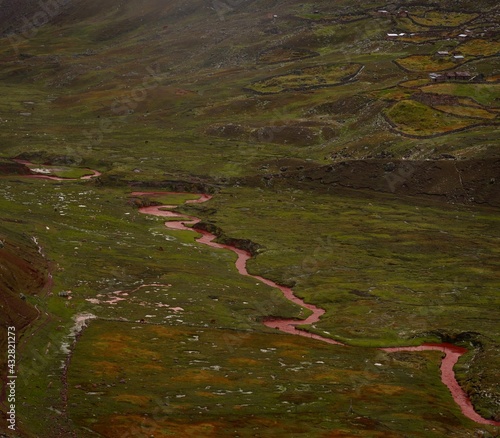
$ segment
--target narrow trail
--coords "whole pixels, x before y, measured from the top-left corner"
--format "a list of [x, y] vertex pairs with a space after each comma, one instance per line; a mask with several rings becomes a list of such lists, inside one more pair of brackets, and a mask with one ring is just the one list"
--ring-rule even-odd
[[[230, 245], [221, 244], [214, 242], [217, 236], [207, 231], [195, 228], [195, 225], [202, 219], [170, 211], [177, 206], [166, 205], [143, 207], [139, 209], [140, 213], [167, 218], [179, 218], [180, 220], [171, 220], [164, 222], [167, 229], [191, 231], [203, 235], [195, 241], [214, 248], [232, 251], [238, 256], [235, 265], [241, 275], [251, 277], [269, 286], [279, 289], [288, 300], [311, 311], [311, 315], [303, 320], [271, 318], [263, 322], [267, 327], [274, 328], [286, 333], [305, 337], [336, 345], [348, 346], [330, 338], [307, 332], [298, 328], [297, 325], [310, 325], [316, 323], [325, 312], [325, 310], [306, 302], [294, 295], [291, 289], [260, 276], [249, 274], [246, 267], [247, 261], [252, 257], [249, 252]], [[483, 418], [475, 411], [470, 400], [457, 381], [453, 369], [458, 360], [467, 350], [461, 347], [446, 343], [425, 343], [419, 346], [379, 348], [379, 350], [389, 353], [397, 352], [430, 351], [441, 351], [444, 355], [441, 364], [441, 380], [449, 389], [455, 401], [465, 416], [479, 424], [500, 426], [500, 422]], [[131, 196], [149, 196], [173, 194], [180, 194], [172, 192], [133, 192]], [[202, 193], [198, 199], [186, 201], [186, 203], [202, 203], [210, 200], [211, 196]]]

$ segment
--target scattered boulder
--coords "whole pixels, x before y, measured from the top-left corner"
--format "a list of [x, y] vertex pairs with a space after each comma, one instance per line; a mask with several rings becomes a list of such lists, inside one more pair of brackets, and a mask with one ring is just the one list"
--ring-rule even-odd
[[396, 169], [396, 165], [392, 162], [387, 162], [389, 163], [384, 163], [383, 167], [384, 171], [388, 172], [392, 172]]

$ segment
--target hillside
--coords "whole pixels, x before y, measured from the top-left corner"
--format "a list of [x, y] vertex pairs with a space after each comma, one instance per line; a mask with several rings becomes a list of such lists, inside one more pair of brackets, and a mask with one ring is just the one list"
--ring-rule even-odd
[[[0, 316], [2, 327], [14, 325], [21, 331], [37, 317], [37, 310], [24, 301], [23, 294], [34, 295], [42, 292], [47, 281], [46, 274], [46, 263], [38, 252], [38, 248], [24, 236], [14, 234], [9, 230], [2, 227], [0, 238], [0, 264], [1, 268], [0, 279], [0, 284], [2, 292], [2, 303]], [[2, 335], [0, 339], [1, 347], [5, 349], [6, 339]], [[18, 225], [23, 221], [17, 221]]]
[[[142, 170], [141, 179], [156, 179], [164, 173], [191, 174], [207, 177], [237, 176], [269, 159], [286, 157], [321, 163], [377, 157], [400, 159], [441, 159], [450, 155], [460, 159], [488, 159], [497, 153], [498, 93], [498, 15], [494, 2], [464, 13], [465, 1], [444, 6], [418, 4], [408, 16], [398, 16], [398, 11], [410, 9], [411, 4], [385, 6], [376, 2], [353, 7], [349, 2], [317, 2], [313, 4], [294, 2], [235, 2], [233, 7], [220, 2], [162, 2], [151, 0], [139, 3], [127, 2], [106, 6], [104, 2], [70, 2], [56, 9], [47, 25], [36, 27], [44, 12], [25, 14], [33, 25], [29, 31], [13, 25], [17, 20], [9, 18], [8, 43], [3, 45], [2, 89], [7, 98], [2, 105], [12, 118], [3, 122], [3, 156], [12, 156], [28, 151], [43, 161], [62, 155], [75, 162], [96, 163], [127, 179], [135, 168]], [[433, 83], [428, 73], [445, 71], [466, 71], [475, 80]], [[424, 20], [427, 8], [434, 14], [447, 10], [453, 16], [443, 27], [436, 18]], [[450, 55], [441, 60], [436, 53], [447, 49]], [[386, 36], [392, 32], [405, 34], [393, 40]], [[453, 60], [454, 53], [462, 53], [465, 59]], [[390, 12], [382, 16], [377, 12], [383, 6]], [[266, 174], [257, 167], [252, 173]], [[467, 30], [466, 38], [458, 37]]]
[[[52, 1], [0, 0], [0, 293], [2, 326], [16, 325], [18, 336], [17, 437], [232, 437], [327, 436], [498, 437], [500, 414], [498, 367], [500, 359], [499, 303], [500, 111], [500, 5], [494, 0], [395, 1], [201, 0], [56, 0]], [[410, 350], [417, 346], [443, 343], [462, 350], [452, 374], [475, 415], [466, 415], [441, 378], [440, 367], [447, 350]], [[280, 320], [302, 321], [316, 308], [324, 312], [317, 321], [297, 325], [303, 337], [278, 328]], [[245, 272], [236, 254], [249, 254]], [[295, 301], [279, 291], [278, 284], [299, 298]], [[216, 235], [218, 244], [207, 246], [209, 233]], [[185, 214], [187, 229], [173, 218]], [[6, 416], [4, 388], [1, 409]], [[390, 353], [389, 346], [407, 349]]]

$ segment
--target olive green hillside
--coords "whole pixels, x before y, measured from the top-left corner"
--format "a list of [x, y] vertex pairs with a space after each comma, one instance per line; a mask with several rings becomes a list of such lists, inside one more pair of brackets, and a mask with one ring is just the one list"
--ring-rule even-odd
[[[28, 152], [41, 161], [62, 158], [69, 162], [98, 165], [119, 175], [129, 176], [141, 171], [141, 178], [153, 180], [164, 174], [224, 177], [245, 175], [258, 161], [283, 157], [311, 160], [322, 164], [339, 160], [377, 157], [433, 159], [447, 153], [458, 159], [487, 158], [497, 154], [498, 130], [498, 16], [494, 3], [445, 2], [414, 5], [376, 2], [353, 6], [350, 2], [265, 2], [162, 2], [151, 0], [139, 3], [67, 2], [42, 27], [29, 12], [24, 15], [33, 25], [29, 33], [16, 20], [9, 20], [0, 54], [2, 96], [1, 153], [5, 158]], [[461, 71], [469, 74], [465, 83], [453, 79], [444, 83], [434, 83], [428, 72], [443, 73]], [[386, 36], [394, 31], [405, 35], [394, 39]], [[449, 53], [443, 58], [436, 54], [444, 49]], [[441, 24], [436, 16], [450, 17]], [[459, 52], [465, 59], [453, 58]], [[431, 60], [437, 67], [429, 70]]]

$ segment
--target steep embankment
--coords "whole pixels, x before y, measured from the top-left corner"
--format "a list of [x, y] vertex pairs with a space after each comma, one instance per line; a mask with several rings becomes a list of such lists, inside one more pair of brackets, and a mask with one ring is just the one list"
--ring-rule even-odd
[[[34, 239], [24, 234], [20, 234], [4, 228], [4, 224], [0, 224], [0, 323], [2, 327], [15, 326], [18, 334], [38, 316], [37, 309], [25, 301], [23, 296], [35, 295], [41, 293], [47, 282], [47, 263]], [[1, 331], [0, 336], [0, 348], [4, 347], [6, 342], [6, 331]], [[0, 213], [0, 222], [4, 221]], [[22, 224], [22, 220], [16, 221]]]
[[[44, 289], [50, 287], [50, 279], [47, 262], [35, 236], [31, 236], [25, 233], [21, 233], [13, 230], [22, 228], [24, 221], [20, 219], [4, 218], [0, 211], [0, 323], [1, 327], [14, 326], [19, 334], [40, 314], [37, 309], [25, 301], [25, 296], [40, 294]], [[19, 175], [26, 176], [31, 174], [30, 170], [22, 164], [11, 160], [0, 160], [0, 175]], [[0, 334], [0, 348], [5, 347], [7, 333], [3, 330]], [[2, 358], [2, 362], [6, 359]]]
[[431, 161], [373, 159], [345, 161], [329, 165], [316, 167], [309, 165], [309, 167], [291, 160], [281, 160], [273, 163], [273, 167], [281, 170], [263, 174], [259, 177], [250, 177], [245, 180], [248, 184], [281, 185], [285, 184], [323, 191], [329, 191], [341, 187], [353, 189], [369, 190], [405, 196], [427, 196], [448, 202], [484, 204], [494, 206], [500, 206], [500, 194], [499, 185], [500, 159], [482, 160], [456, 160], [452, 159]]
[[28, 175], [32, 172], [24, 165], [15, 161], [8, 159], [0, 159], [0, 175]]

